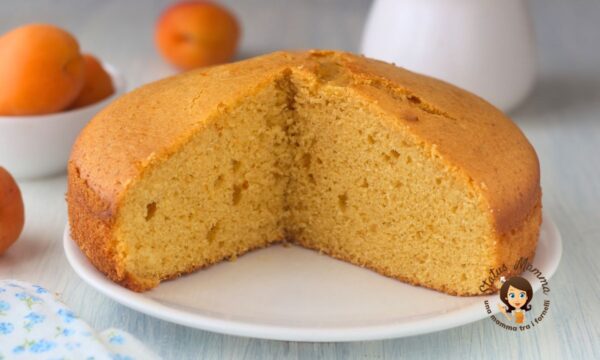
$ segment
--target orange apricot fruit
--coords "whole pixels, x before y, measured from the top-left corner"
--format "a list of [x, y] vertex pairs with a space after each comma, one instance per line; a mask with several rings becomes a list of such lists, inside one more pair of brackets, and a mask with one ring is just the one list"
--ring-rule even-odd
[[240, 27], [236, 18], [229, 10], [217, 4], [206, 1], [185, 1], [171, 6], [164, 11], [157, 22], [155, 36], [155, 42], [160, 53], [171, 63], [180, 69], [187, 70], [199, 67], [213, 65], [230, 61], [235, 54], [240, 36]]
[[78, 108], [92, 104], [104, 99], [114, 93], [114, 86], [110, 75], [103, 67], [101, 63], [93, 56], [85, 53], [83, 56], [85, 67], [85, 78], [83, 87], [81, 91], [70, 107], [73, 108]]
[[79, 50], [79, 46], [75, 38], [64, 30], [52, 25], [42, 24], [30, 24], [15, 29], [0, 37], [0, 115], [31, 115], [46, 114], [61, 111], [70, 105], [82, 89], [84, 80], [84, 62]]
[[19, 188], [17, 184], [9, 172], [0, 166], [0, 254], [7, 250], [18, 238], [24, 226], [24, 207], [23, 202]]

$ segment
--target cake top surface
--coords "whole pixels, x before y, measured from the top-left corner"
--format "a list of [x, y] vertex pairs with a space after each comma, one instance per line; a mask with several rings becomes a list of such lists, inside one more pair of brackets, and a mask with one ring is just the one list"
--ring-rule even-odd
[[[174, 152], [211, 117], [259, 89], [261, 84], [280, 78], [284, 72], [294, 71], [307, 74], [322, 82], [336, 82], [343, 86], [350, 86], [394, 118], [398, 124], [420, 138], [426, 148], [443, 159], [449, 166], [479, 189], [489, 205], [499, 231], [508, 231], [521, 222], [536, 204], [540, 191], [539, 164], [534, 150], [518, 127], [501, 112], [481, 98], [447, 83], [382, 62], [343, 52], [313, 50], [302, 52], [278, 52], [235, 63], [192, 71], [143, 86], [119, 98], [95, 117], [82, 132], [74, 146], [70, 161], [80, 177], [105, 201], [106, 211], [115, 211], [119, 197], [131, 182], [135, 180], [149, 164], [160, 161]], [[417, 116], [406, 113], [407, 103]]]

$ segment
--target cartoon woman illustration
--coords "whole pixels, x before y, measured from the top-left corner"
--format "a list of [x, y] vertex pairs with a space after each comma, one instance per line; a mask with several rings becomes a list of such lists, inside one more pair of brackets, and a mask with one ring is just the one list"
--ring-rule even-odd
[[[518, 324], [524, 323], [525, 319], [525, 312], [531, 310], [531, 305], [528, 305], [532, 299], [533, 292], [530, 284], [524, 277], [515, 276], [503, 282], [500, 292], [500, 299], [506, 306], [498, 304], [499, 309], [509, 321], [513, 321]], [[510, 317], [514, 312], [514, 319]]]

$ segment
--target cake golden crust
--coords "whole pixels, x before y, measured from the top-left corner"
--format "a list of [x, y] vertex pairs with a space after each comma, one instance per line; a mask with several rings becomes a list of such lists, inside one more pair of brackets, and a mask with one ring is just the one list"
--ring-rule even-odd
[[[484, 210], [495, 224], [497, 240], [503, 250], [497, 253], [497, 264], [511, 263], [522, 257], [533, 258], [541, 219], [541, 198], [539, 164], [534, 150], [519, 129], [502, 113], [477, 96], [438, 80], [410, 72], [392, 65], [347, 53], [324, 51], [280, 52], [237, 63], [193, 71], [144, 86], [120, 98], [94, 118], [80, 135], [74, 147], [68, 167], [68, 202], [71, 236], [95, 266], [113, 280], [135, 291], [144, 291], [156, 286], [157, 282], [138, 278], [126, 272], [121, 262], [113, 231], [123, 197], [129, 186], [141, 178], [146, 170], [177, 152], [206, 121], [223, 107], [252, 92], [259, 83], [275, 78], [290, 69], [316, 74], [326, 80], [342, 81], [395, 118], [397, 122], [417, 137], [478, 191], [488, 205]], [[398, 102], [409, 102], [419, 111], [418, 122], [399, 110]], [[388, 274], [376, 264], [364, 264], [376, 271], [406, 281], [411, 280]], [[335, 257], [344, 258], [337, 253], [329, 253]], [[451, 293], [451, 289], [438, 289]]]

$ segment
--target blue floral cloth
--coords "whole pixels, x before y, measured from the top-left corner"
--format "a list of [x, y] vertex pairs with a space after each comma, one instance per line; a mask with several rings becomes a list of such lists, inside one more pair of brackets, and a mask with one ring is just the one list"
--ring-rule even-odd
[[116, 329], [109, 329], [99, 333], [96, 332], [47, 290], [39, 286], [15, 280], [0, 280], [0, 360], [11, 359], [84, 359], [89, 360], [110, 359], [114, 360], [153, 359], [159, 359], [140, 342], [129, 333]]

